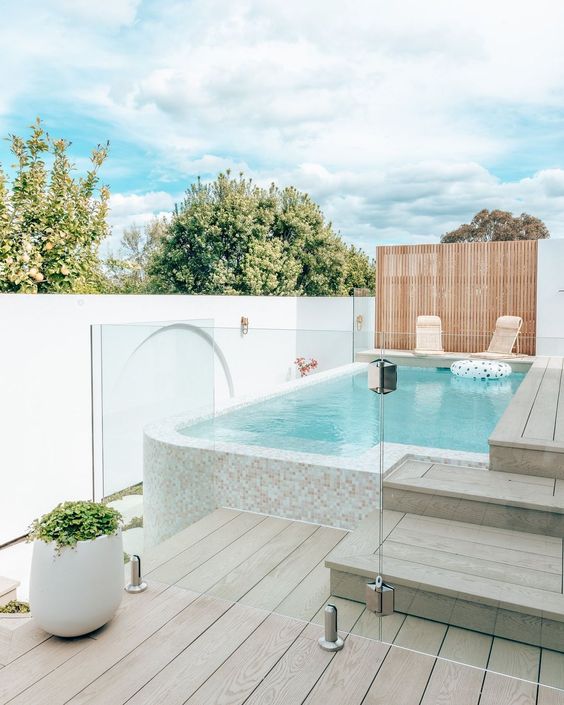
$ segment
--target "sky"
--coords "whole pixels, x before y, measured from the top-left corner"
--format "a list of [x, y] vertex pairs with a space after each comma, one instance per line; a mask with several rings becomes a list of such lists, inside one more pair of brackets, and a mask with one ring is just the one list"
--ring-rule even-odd
[[[0, 135], [24, 134], [37, 115], [42, 117], [51, 135], [72, 140], [71, 155], [79, 173], [85, 169], [92, 146], [110, 140], [110, 156], [100, 175], [111, 190], [112, 249], [116, 247], [124, 226], [147, 223], [154, 215], [169, 213], [196, 177], [212, 179], [222, 170], [243, 171], [260, 184], [293, 185], [310, 193], [345, 240], [371, 253], [377, 244], [411, 244], [433, 242], [484, 207], [526, 212], [544, 219], [553, 237], [564, 237], [564, 3], [559, 0], [495, 0], [371, 1], [297, 0], [0, 0]], [[7, 141], [0, 142], [0, 164], [11, 165]]]

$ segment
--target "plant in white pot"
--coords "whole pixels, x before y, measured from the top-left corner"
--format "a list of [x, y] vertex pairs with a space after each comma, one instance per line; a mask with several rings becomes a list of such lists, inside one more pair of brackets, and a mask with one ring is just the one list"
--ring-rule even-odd
[[47, 632], [64, 637], [73, 637], [88, 633], [102, 626], [112, 618], [120, 604], [123, 593], [123, 550], [121, 530], [121, 515], [115, 509], [98, 503], [86, 501], [64, 502], [33, 523], [30, 529], [29, 540], [34, 540], [30, 586], [30, 605], [34, 621]]

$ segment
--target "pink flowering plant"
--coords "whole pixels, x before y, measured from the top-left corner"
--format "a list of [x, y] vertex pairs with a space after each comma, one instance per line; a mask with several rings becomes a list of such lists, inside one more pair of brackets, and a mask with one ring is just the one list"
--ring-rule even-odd
[[301, 377], [303, 378], [311, 372], [318, 367], [318, 361], [312, 358], [308, 361], [303, 357], [297, 357], [294, 364], [296, 365]]

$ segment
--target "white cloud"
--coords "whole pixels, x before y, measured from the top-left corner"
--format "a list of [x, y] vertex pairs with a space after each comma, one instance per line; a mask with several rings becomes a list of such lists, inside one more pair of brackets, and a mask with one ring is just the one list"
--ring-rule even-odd
[[[7, 7], [0, 30], [0, 45], [5, 56], [0, 119], [32, 95], [34, 105], [71, 105], [78, 114], [107, 123], [121, 140], [130, 141], [155, 156], [145, 170], [166, 184], [228, 168], [245, 170], [262, 182], [293, 183], [312, 192], [345, 236], [372, 248], [376, 239], [415, 241], [436, 237], [482, 207], [502, 207], [517, 211], [526, 210], [545, 219], [562, 236], [562, 150], [553, 150], [546, 165], [536, 162], [529, 175], [502, 180], [493, 174], [497, 164], [519, 163], [530, 148], [528, 123], [539, 125], [552, 110], [558, 119], [540, 126], [556, 141], [563, 109], [564, 4], [551, 0], [525, 4], [504, 0], [450, 0], [387, 2], [383, 0], [359, 0], [345, 9], [340, 0], [240, 0], [208, 0], [198, 3], [175, 0], [100, 0], [94, 4], [85, 0], [36, 1]], [[170, 208], [171, 196], [162, 206], [151, 200], [161, 187], [153, 183], [144, 203], [136, 196], [114, 196], [112, 218], [115, 228]]]

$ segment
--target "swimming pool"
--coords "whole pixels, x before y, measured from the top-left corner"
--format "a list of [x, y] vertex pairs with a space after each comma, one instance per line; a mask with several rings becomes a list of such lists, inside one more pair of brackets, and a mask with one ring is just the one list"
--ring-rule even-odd
[[[380, 438], [379, 397], [367, 389], [367, 370], [314, 384], [221, 414], [214, 419], [204, 421], [179, 429], [180, 433], [194, 438], [334, 456], [357, 456], [375, 446]], [[403, 366], [398, 369], [398, 391], [385, 397], [384, 438], [389, 442], [435, 448], [481, 452], [488, 452], [488, 438], [525, 375], [513, 372], [508, 378], [488, 381], [474, 380], [455, 377], [448, 368], [426, 368]]]

